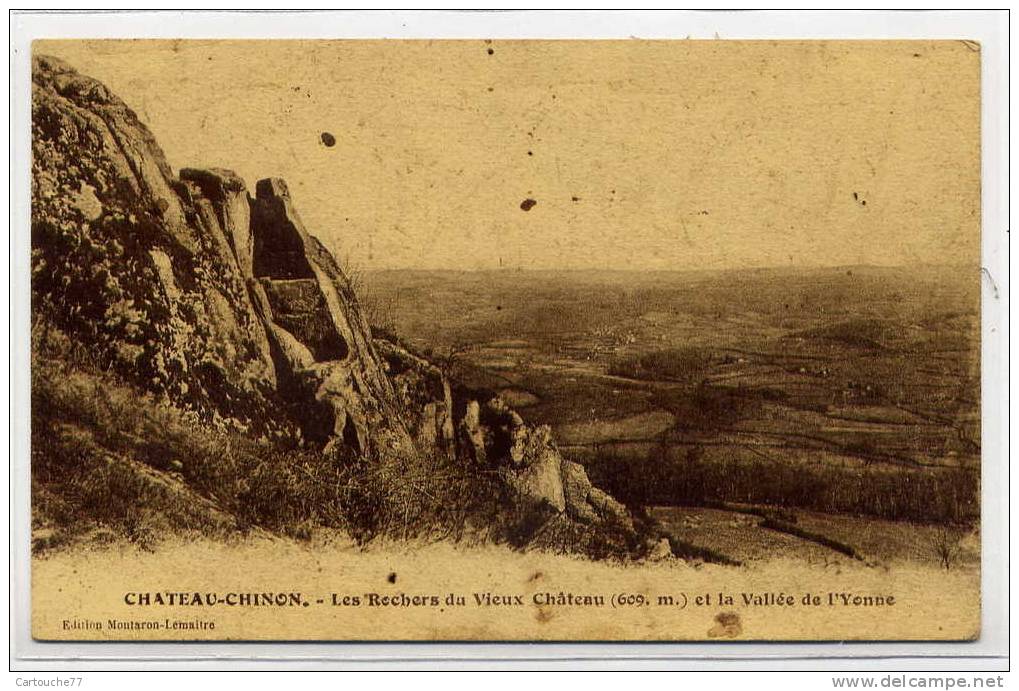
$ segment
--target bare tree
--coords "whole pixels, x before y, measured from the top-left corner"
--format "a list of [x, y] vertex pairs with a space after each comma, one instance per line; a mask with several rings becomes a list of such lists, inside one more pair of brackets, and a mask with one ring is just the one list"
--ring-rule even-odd
[[450, 377], [459, 366], [464, 355], [471, 353], [477, 348], [476, 344], [466, 343], [458, 341], [449, 346], [445, 354], [441, 356], [440, 366], [446, 377]]

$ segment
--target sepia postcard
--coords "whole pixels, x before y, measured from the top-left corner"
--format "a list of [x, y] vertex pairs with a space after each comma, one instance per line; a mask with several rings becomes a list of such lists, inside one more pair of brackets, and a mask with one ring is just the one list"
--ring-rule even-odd
[[31, 633], [36, 640], [521, 641], [831, 641], [973, 640], [981, 634], [980, 45], [972, 41], [477, 40], [42, 40], [33, 42], [31, 124]]

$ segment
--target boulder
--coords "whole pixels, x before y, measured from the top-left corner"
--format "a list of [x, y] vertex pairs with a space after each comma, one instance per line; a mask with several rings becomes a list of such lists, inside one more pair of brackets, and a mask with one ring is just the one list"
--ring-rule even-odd
[[465, 412], [460, 424], [464, 441], [465, 452], [468, 460], [479, 466], [483, 466], [487, 463], [486, 434], [481, 426], [480, 417], [480, 405], [476, 400], [471, 400], [466, 403]]
[[563, 513], [566, 509], [566, 502], [563, 489], [561, 465], [562, 461], [557, 450], [551, 445], [549, 436], [542, 431], [548, 428], [540, 427], [537, 431], [528, 435], [523, 467], [507, 466], [503, 468], [503, 476], [514, 491], [519, 502], [523, 503], [525, 509], [549, 508], [558, 513]]
[[672, 549], [671, 544], [668, 538], [663, 537], [651, 545], [645, 558], [649, 561], [663, 561], [672, 559], [674, 555]]

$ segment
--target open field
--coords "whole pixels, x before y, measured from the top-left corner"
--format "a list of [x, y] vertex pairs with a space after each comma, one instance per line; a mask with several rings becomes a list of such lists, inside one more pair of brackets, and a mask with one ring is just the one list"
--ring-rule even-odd
[[[694, 550], [706, 550], [728, 560], [745, 564], [787, 558], [831, 566], [859, 563], [875, 566], [915, 563], [934, 568], [943, 568], [942, 547], [951, 547], [949, 570], [978, 569], [980, 557], [979, 532], [900, 521], [890, 521], [858, 516], [795, 511], [795, 528], [833, 542], [829, 544], [781, 530], [781, 524], [774, 527], [743, 511], [689, 507], [658, 507], [653, 512], [669, 532]], [[850, 547], [855, 554], [847, 554], [841, 547]]]
[[373, 272], [364, 277], [372, 320], [446, 361], [449, 368], [473, 387], [505, 396], [528, 422], [551, 425], [564, 452], [587, 466], [591, 476], [626, 502], [648, 506], [710, 507], [720, 501], [785, 507], [801, 516], [857, 516], [892, 529], [894, 521], [972, 527], [979, 516], [979, 275], [976, 270], [934, 266], [906, 268], [857, 267], [709, 272]]

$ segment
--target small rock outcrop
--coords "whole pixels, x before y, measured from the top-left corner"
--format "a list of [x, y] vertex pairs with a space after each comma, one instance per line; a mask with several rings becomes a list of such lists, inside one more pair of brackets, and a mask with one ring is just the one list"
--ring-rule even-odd
[[531, 428], [498, 397], [481, 397], [461, 389], [430, 361], [393, 342], [374, 339], [349, 282], [329, 251], [305, 229], [283, 179], [260, 179], [252, 196], [243, 180], [229, 170], [184, 168], [175, 176], [146, 125], [101, 83], [81, 75], [59, 60], [37, 55], [33, 70], [32, 217], [33, 318], [72, 337], [89, 357], [201, 421], [269, 440], [283, 439], [327, 453], [342, 446], [348, 456], [416, 458], [438, 456], [499, 477], [511, 513], [524, 518], [523, 542], [552, 521], [628, 535], [635, 531], [627, 509], [589, 482], [583, 467], [562, 458], [547, 427]]
[[380, 339], [377, 343], [407, 409], [422, 411], [416, 428], [428, 431], [417, 436], [419, 443], [436, 445], [443, 451], [479, 468], [496, 472], [504, 484], [511, 504], [526, 521], [539, 526], [559, 518], [596, 530], [606, 530], [617, 536], [636, 536], [636, 530], [628, 509], [608, 494], [592, 485], [583, 466], [562, 457], [547, 425], [531, 427], [498, 396], [480, 398], [452, 386], [439, 368], [396, 344]]

